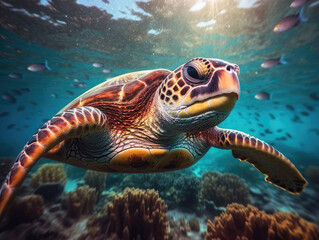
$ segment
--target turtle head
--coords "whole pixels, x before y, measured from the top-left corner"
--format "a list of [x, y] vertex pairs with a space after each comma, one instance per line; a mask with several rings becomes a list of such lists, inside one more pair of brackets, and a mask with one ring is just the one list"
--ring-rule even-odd
[[178, 123], [178, 125], [196, 125], [190, 123], [195, 123], [202, 128], [206, 128], [215, 126], [224, 120], [230, 113], [239, 97], [240, 89], [238, 77], [239, 73], [239, 66], [217, 59], [195, 58], [182, 65], [170, 74], [162, 83], [158, 91], [158, 95], [162, 108], [168, 118], [169, 117], [171, 122]]

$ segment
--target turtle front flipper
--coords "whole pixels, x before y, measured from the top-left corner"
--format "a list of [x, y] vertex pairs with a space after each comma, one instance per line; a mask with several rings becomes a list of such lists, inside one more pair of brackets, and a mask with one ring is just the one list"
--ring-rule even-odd
[[16, 194], [26, 175], [31, 169], [37, 161], [40, 158], [58, 144], [62, 141], [71, 138], [84, 136], [95, 131], [99, 131], [106, 128], [106, 115], [96, 108], [90, 107], [80, 107], [65, 111], [56, 115], [42, 126], [31, 138], [17, 157], [0, 190], [0, 220], [3, 215], [6, 208], [10, 200], [12, 200]]
[[296, 194], [301, 193], [307, 184], [307, 182], [296, 168], [284, 155], [268, 144], [256, 138], [242, 132], [226, 129], [222, 129], [215, 127], [204, 133], [204, 137], [212, 146], [223, 149], [231, 149], [234, 157], [242, 161], [246, 161], [250, 163], [266, 176], [265, 180], [291, 193]]

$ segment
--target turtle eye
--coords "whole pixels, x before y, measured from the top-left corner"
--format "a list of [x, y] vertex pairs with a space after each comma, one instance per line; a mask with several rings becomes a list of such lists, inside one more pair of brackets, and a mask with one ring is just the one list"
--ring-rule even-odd
[[191, 66], [188, 66], [187, 68], [187, 72], [189, 76], [195, 79], [199, 79], [199, 74], [195, 67]]
[[191, 61], [184, 66], [184, 77], [188, 80], [193, 83], [201, 83], [205, 81], [209, 71], [208, 72], [207, 64], [206, 64], [202, 61], [196, 59], [196, 60]]

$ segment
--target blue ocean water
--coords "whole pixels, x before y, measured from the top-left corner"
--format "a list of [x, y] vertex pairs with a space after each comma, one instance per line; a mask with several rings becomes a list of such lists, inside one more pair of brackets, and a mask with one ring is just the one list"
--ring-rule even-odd
[[[76, 97], [98, 84], [118, 75], [136, 71], [162, 68], [173, 70], [194, 57], [219, 58], [239, 65], [241, 94], [233, 111], [220, 127], [239, 130], [264, 140], [274, 146], [291, 160], [304, 175], [309, 166], [319, 166], [318, 149], [319, 145], [319, 1], [311, 0], [306, 3], [304, 14], [308, 21], [299, 23], [286, 32], [276, 34], [272, 31], [277, 22], [286, 16], [299, 14], [300, 8], [289, 8], [291, 1], [222, 0], [206, 1], [128, 1], [78, 1], [74, 0], [30, 1], [8, 0], [0, 2], [0, 78], [2, 98], [0, 100], [0, 156], [15, 158], [32, 135], [49, 119]], [[262, 175], [249, 165], [233, 158], [230, 151], [212, 148], [199, 162], [185, 171], [199, 178], [206, 171], [232, 172], [246, 181], [254, 193], [269, 196], [267, 209], [294, 212], [312, 222], [319, 223], [319, 210], [309, 211], [308, 207], [318, 209], [318, 182], [310, 181], [304, 196], [294, 196], [264, 182]], [[287, 62], [267, 69], [261, 67], [262, 63], [268, 59], [280, 58], [283, 54]], [[50, 70], [35, 72], [27, 70], [31, 64], [39, 63], [43, 64], [47, 59]], [[259, 100], [254, 96], [261, 91], [269, 93], [271, 99]], [[68, 186], [73, 190], [79, 180], [70, 178], [71, 182]], [[107, 188], [112, 189], [112, 174], [108, 174]], [[41, 159], [34, 169], [49, 161]], [[253, 203], [259, 207], [264, 204], [254, 198]], [[5, 99], [8, 94], [15, 99], [14, 103]], [[103, 67], [94, 67], [92, 63], [101, 63]], [[309, 200], [304, 206], [300, 202], [305, 198]], [[280, 194], [280, 198], [271, 198], [272, 194]], [[19, 73], [20, 77], [9, 77], [14, 73]], [[83, 170], [73, 168], [73, 172], [79, 171], [80, 176]]]

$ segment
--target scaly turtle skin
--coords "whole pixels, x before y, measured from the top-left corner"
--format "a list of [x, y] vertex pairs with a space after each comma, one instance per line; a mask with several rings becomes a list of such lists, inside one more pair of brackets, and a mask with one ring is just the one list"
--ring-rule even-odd
[[179, 67], [173, 72], [161, 69], [150, 71], [137, 72], [123, 75], [107, 81], [91, 89], [73, 101], [47, 122], [30, 139], [18, 156], [0, 191], [0, 215], [2, 215], [6, 207], [16, 194], [26, 175], [39, 158], [43, 156], [86, 169], [108, 172], [136, 172], [145, 173], [169, 171], [189, 167], [198, 161], [212, 146], [223, 149], [231, 149], [234, 157], [252, 164], [261, 172], [266, 175], [266, 181], [292, 193], [300, 193], [306, 185], [306, 181], [292, 163], [284, 156], [268, 144], [245, 133], [232, 130], [221, 129], [216, 126], [229, 115], [239, 96], [238, 66], [216, 59], [195, 58]]

